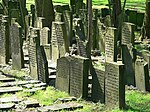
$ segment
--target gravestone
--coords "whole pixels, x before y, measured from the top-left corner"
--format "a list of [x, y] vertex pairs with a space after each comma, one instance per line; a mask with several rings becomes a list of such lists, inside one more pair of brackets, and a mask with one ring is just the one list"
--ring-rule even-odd
[[52, 58], [52, 51], [51, 44], [46, 44], [42, 45], [44, 47], [44, 49], [46, 56], [47, 60], [51, 60]]
[[97, 102], [99, 102], [104, 103], [105, 99], [105, 88], [104, 90], [105, 86], [105, 68], [101, 66], [102, 67], [94, 67], [92, 73], [93, 71], [92, 78], [92, 101]]
[[56, 34], [58, 45], [59, 54], [59, 58], [66, 55], [64, 54], [67, 52], [69, 52], [69, 43], [68, 45], [69, 40], [68, 39], [66, 30], [64, 22], [55, 22], [56, 28], [55, 26], [56, 30]]
[[55, 22], [63, 22], [63, 14], [58, 12], [56, 12], [55, 15]]
[[61, 58], [57, 60], [57, 65], [56, 80], [56, 84], [55, 84], [57, 89], [62, 90], [60, 91], [64, 91], [68, 93], [70, 92], [69, 88], [70, 90], [70, 66], [72, 58], [68, 56], [66, 57], [61, 57]]
[[0, 19], [0, 63], [3, 64], [7, 64], [9, 60], [9, 43], [8, 45], [9, 41], [9, 29], [8, 22], [6, 20]]
[[149, 75], [148, 63], [143, 60], [145, 59], [138, 58], [135, 63], [135, 81], [137, 89], [138, 89], [145, 92], [148, 91], [150, 91]]
[[97, 41], [99, 42], [97, 47], [100, 51], [101, 49], [101, 52], [105, 52], [105, 38], [104, 33], [105, 31], [103, 22], [102, 24], [101, 22], [98, 18], [98, 26], [97, 24], [98, 28], [98, 36]]
[[86, 48], [86, 43], [81, 40], [78, 38], [76, 38], [78, 50], [79, 55], [83, 57], [87, 57]]
[[73, 96], [77, 97], [77, 98], [81, 97], [83, 98], [87, 98], [88, 94], [88, 75], [89, 71], [88, 73], [89, 67], [89, 59], [87, 58], [82, 57], [78, 56], [74, 56], [73, 58], [72, 56], [72, 60], [70, 65], [71, 69], [70, 67], [71, 71], [70, 72], [70, 95]]
[[134, 63], [135, 57], [135, 53], [133, 52], [133, 48], [131, 44], [127, 44], [129, 45], [123, 45], [121, 46], [122, 50], [122, 61], [125, 66], [125, 77], [126, 75], [125, 79], [126, 77], [125, 81], [126, 79], [126, 84], [131, 85], [135, 85], [135, 70], [134, 65], [135, 67]]
[[74, 25], [75, 35], [77, 38], [78, 36], [80, 40], [81, 39], [83, 41], [85, 41], [86, 37], [85, 36], [84, 28], [82, 22], [83, 21], [79, 18], [74, 18], [73, 20], [74, 24], [73, 27]]
[[57, 60], [59, 57], [58, 45], [56, 33], [56, 27], [55, 29], [56, 25], [55, 27], [55, 22], [52, 22], [52, 36], [50, 37], [52, 37], [51, 41], [52, 49], [52, 60], [53, 62], [57, 62]]
[[145, 50], [143, 50], [141, 51], [142, 55], [141, 55], [148, 64], [148, 68], [150, 69], [150, 55], [149, 51]]
[[39, 80], [45, 83], [48, 83], [48, 75], [49, 77], [48, 68], [48, 62], [46, 56], [45, 51], [43, 46], [41, 46], [37, 48], [37, 61], [38, 75], [38, 80]]
[[116, 52], [117, 48], [117, 39], [116, 41], [117, 37], [117, 29], [112, 27], [108, 27], [107, 32], [106, 30], [105, 41], [105, 58], [106, 62], [110, 61], [108, 62], [114, 62], [112, 61], [116, 62], [117, 60], [117, 56]]
[[116, 107], [120, 108], [124, 108], [125, 104], [125, 90], [124, 75], [124, 65], [120, 63], [121, 64], [114, 62], [106, 62], [105, 69], [105, 77], [106, 75], [105, 84], [105, 102], [107, 106], [112, 108]]
[[49, 44], [51, 39], [50, 38], [50, 29], [47, 27], [45, 27], [41, 29], [40, 43], [40, 45], [42, 45]]
[[12, 24], [12, 30], [11, 28], [12, 32], [12, 68], [16, 70], [22, 70], [20, 69], [24, 66], [24, 62], [22, 61], [24, 61], [23, 57], [24, 59], [23, 55], [23, 51], [22, 47], [23, 45], [22, 34], [22, 30], [20, 25], [16, 22]]
[[38, 80], [38, 70], [37, 65], [38, 67], [37, 62], [37, 50], [39, 46], [38, 47], [39, 39], [39, 34], [38, 36], [39, 32], [39, 29], [34, 28], [32, 29], [31, 30], [31, 35], [29, 39], [29, 51], [28, 49], [29, 53], [29, 62], [30, 74], [32, 78]]
[[45, 18], [41, 17], [37, 17], [36, 20], [36, 24], [37, 26], [35, 27], [40, 28], [42, 29], [44, 26], [45, 28]]
[[134, 27], [135, 25], [131, 23], [125, 22], [124, 21], [122, 28], [122, 44], [126, 45], [129, 44], [133, 44], [134, 46]]

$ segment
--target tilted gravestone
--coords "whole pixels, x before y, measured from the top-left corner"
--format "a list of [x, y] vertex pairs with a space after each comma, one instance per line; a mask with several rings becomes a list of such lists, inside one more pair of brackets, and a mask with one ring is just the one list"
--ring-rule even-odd
[[132, 45], [130, 44], [126, 45], [123, 45], [121, 46], [122, 50], [122, 61], [125, 66], [126, 84], [131, 85], [135, 85], [135, 71], [134, 64], [135, 56], [135, 52], [132, 51], [134, 51]]
[[95, 67], [96, 66], [93, 67], [92, 76], [92, 101], [97, 102], [99, 102], [104, 103], [105, 99], [105, 88], [104, 90], [105, 86], [105, 66], [104, 68], [101, 64], [99, 68], [99, 66]]
[[78, 38], [76, 38], [77, 44], [78, 49], [77, 49], [80, 56], [85, 57], [87, 57], [86, 48], [86, 43], [84, 42]]
[[52, 60], [53, 62], [57, 62], [57, 60], [59, 57], [58, 45], [56, 33], [56, 27], [55, 29], [56, 25], [55, 27], [55, 22], [52, 22], [52, 34], [51, 39], [52, 37], [51, 41], [52, 51]]
[[50, 42], [50, 29], [47, 27], [45, 27], [41, 29], [40, 40], [40, 45], [43, 45], [51, 43]]
[[66, 30], [64, 22], [55, 22], [56, 27], [55, 25], [56, 30], [56, 34], [58, 45], [59, 54], [59, 58], [66, 55], [64, 54], [67, 52], [69, 52], [69, 43], [68, 45], [69, 40], [68, 39]]
[[65, 57], [61, 57], [61, 58], [57, 60], [57, 65], [56, 80], [56, 85], [55, 83], [56, 88], [62, 91], [64, 91], [68, 93], [70, 92], [70, 66], [72, 58], [69, 56]]
[[7, 21], [2, 19], [0, 19], [0, 64], [7, 64], [9, 60], [9, 43], [8, 45], [9, 41], [9, 26]]
[[120, 108], [124, 108], [125, 104], [125, 90], [124, 75], [124, 66], [125, 65], [114, 62], [106, 62], [105, 69], [105, 77], [106, 75], [105, 84], [105, 102], [107, 106], [112, 108], [116, 107]]
[[78, 56], [74, 56], [76, 57], [72, 57], [72, 60], [70, 66], [71, 67], [70, 70], [70, 95], [77, 97], [87, 98], [88, 94], [88, 77], [89, 63], [89, 59], [87, 58], [82, 57]]
[[135, 25], [131, 23], [125, 22], [124, 21], [122, 28], [122, 44], [126, 45], [129, 44], [134, 44], [134, 27]]
[[80, 40], [85, 41], [86, 38], [85, 35], [83, 24], [81, 19], [79, 18], [74, 18], [73, 20], [74, 24], [73, 27], [74, 25], [75, 35], [77, 37], [79, 37], [79, 39], [82, 39]]
[[39, 46], [38, 47], [39, 38], [37, 33], [40, 31], [34, 28], [32, 29], [31, 30], [31, 35], [29, 39], [29, 51], [28, 49], [29, 53], [29, 63], [30, 73], [31, 77], [38, 80], [38, 76], [37, 73], [38, 75], [37, 61], [37, 50]]
[[142, 59], [138, 58], [135, 63], [135, 81], [137, 89], [138, 89], [145, 92], [146, 91], [150, 91], [149, 75], [148, 63], [143, 60], [145, 59]]
[[52, 55], [51, 57], [52, 53], [51, 53], [52, 49], [51, 44], [46, 44], [42, 45], [44, 47], [44, 49], [46, 56], [47, 60], [51, 60], [52, 59]]
[[48, 83], [48, 75], [49, 77], [48, 68], [48, 62], [46, 56], [45, 51], [43, 46], [39, 46], [41, 47], [38, 47], [37, 52], [37, 60], [38, 74], [38, 80], [39, 80], [45, 83]]
[[24, 65], [24, 64], [23, 60], [24, 62], [23, 52], [22, 46], [23, 46], [22, 34], [22, 30], [20, 25], [16, 22], [12, 24], [12, 30], [11, 28], [12, 32], [12, 68], [17, 70], [21, 70], [21, 69]]
[[105, 59], [107, 63], [107, 61], [110, 62], [114, 62], [112, 61], [116, 62], [117, 60], [117, 56], [116, 52], [117, 48], [117, 39], [116, 41], [117, 37], [117, 29], [112, 27], [108, 27], [105, 37]]

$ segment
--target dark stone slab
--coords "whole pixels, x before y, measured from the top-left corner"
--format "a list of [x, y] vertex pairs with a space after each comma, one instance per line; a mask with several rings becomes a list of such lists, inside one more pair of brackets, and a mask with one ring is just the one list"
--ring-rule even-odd
[[8, 82], [15, 81], [15, 78], [14, 78], [2, 77], [4, 78], [0, 78], [0, 82]]
[[112, 108], [116, 107], [120, 108], [124, 108], [125, 106], [125, 90], [124, 75], [124, 65], [120, 63], [121, 64], [114, 62], [107, 62], [105, 68], [105, 77], [106, 75], [105, 84], [105, 102], [108, 107]]
[[8, 103], [4, 104], [0, 104], [0, 110], [6, 110], [11, 109], [15, 107], [15, 104], [13, 103]]
[[1, 87], [0, 90], [0, 94], [5, 93], [12, 93], [20, 91], [22, 91], [22, 88], [20, 87]]
[[36, 100], [27, 100], [22, 102], [26, 105], [26, 108], [39, 107], [40, 106], [38, 101]]
[[51, 111], [55, 111], [68, 110], [73, 110], [79, 108], [83, 108], [83, 105], [82, 105], [78, 103], [72, 102], [68, 102], [70, 103], [56, 104], [51, 106], [47, 106], [37, 109], [40, 111], [44, 110]]

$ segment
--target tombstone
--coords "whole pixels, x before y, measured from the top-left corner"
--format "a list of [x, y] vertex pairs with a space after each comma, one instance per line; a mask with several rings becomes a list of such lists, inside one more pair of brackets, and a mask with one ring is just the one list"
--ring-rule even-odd
[[56, 80], [56, 84], [55, 84], [57, 89], [62, 90], [60, 91], [64, 91], [68, 93], [70, 92], [70, 66], [72, 58], [69, 56], [65, 57], [61, 57], [61, 58], [57, 60], [57, 65]]
[[55, 29], [56, 25], [55, 27], [55, 22], [52, 22], [52, 34], [51, 39], [52, 37], [51, 41], [52, 51], [52, 60], [53, 62], [57, 62], [57, 60], [59, 57], [58, 45], [56, 33], [56, 27]]
[[82, 22], [83, 21], [79, 18], [74, 18], [73, 20], [74, 24], [74, 28], [76, 37], [78, 37], [83, 41], [85, 41], [86, 37], [85, 36], [84, 28]]
[[49, 74], [48, 71], [48, 62], [46, 56], [45, 51], [43, 46], [39, 46], [37, 49], [37, 61], [38, 75], [38, 80], [39, 80], [45, 83], [48, 83]]
[[81, 40], [78, 38], [76, 38], [78, 50], [79, 55], [86, 58], [87, 57], [86, 48], [86, 43]]
[[102, 24], [101, 22], [98, 18], [98, 26], [97, 24], [98, 28], [98, 39], [97, 37], [98, 44], [97, 48], [102, 52], [105, 52], [105, 38], [104, 33], [105, 31], [103, 22]]
[[67, 35], [69, 39], [69, 45], [71, 45], [72, 41], [72, 20], [73, 22], [72, 18], [73, 20], [72, 13], [72, 12], [67, 10], [66, 9], [63, 13], [64, 22], [66, 27]]
[[55, 26], [56, 30], [56, 34], [58, 45], [59, 54], [59, 58], [66, 55], [64, 54], [67, 52], [69, 52], [69, 43], [68, 45], [69, 40], [68, 39], [66, 30], [64, 22], [55, 22], [56, 28]]
[[12, 49], [12, 68], [16, 70], [22, 70], [20, 69], [25, 66], [24, 65], [23, 59], [24, 61], [23, 56], [23, 51], [22, 47], [23, 45], [22, 34], [22, 30], [20, 25], [16, 22], [12, 24], [12, 30], [11, 28], [12, 32], [12, 47], [11, 45]]
[[108, 62], [114, 62], [112, 61], [116, 62], [117, 60], [117, 56], [116, 52], [117, 48], [117, 39], [116, 41], [117, 37], [117, 29], [112, 27], [108, 27], [105, 37], [105, 58], [106, 62], [110, 61]]
[[99, 102], [104, 103], [105, 99], [105, 88], [104, 90], [105, 86], [105, 68], [101, 66], [102, 67], [95, 67], [95, 65], [92, 71], [93, 72], [92, 75], [92, 101], [97, 102]]
[[77, 97], [78, 98], [82, 97], [83, 98], [87, 98], [88, 94], [88, 75], [89, 71], [88, 73], [89, 67], [89, 59], [87, 58], [82, 57], [78, 56], [74, 56], [76, 57], [72, 57], [72, 60], [70, 66], [71, 67], [70, 70], [71, 68], [70, 75], [70, 95], [73, 96]]
[[0, 2], [0, 14], [4, 14], [4, 10], [2, 4]]
[[141, 55], [148, 64], [148, 68], [150, 69], [150, 55], [149, 51], [145, 50], [143, 50], [141, 51], [142, 55]]
[[104, 25], [107, 27], [111, 27], [111, 16], [110, 15], [106, 15], [108, 16], [104, 17]]
[[37, 66], [38, 68], [37, 62], [38, 64], [37, 59], [37, 50], [39, 46], [38, 47], [39, 39], [39, 34], [38, 36], [39, 32], [39, 29], [34, 28], [32, 29], [31, 30], [31, 34], [29, 35], [31, 35], [29, 39], [29, 51], [28, 49], [29, 53], [29, 62], [30, 74], [32, 78], [38, 80], [38, 69]]
[[131, 23], [125, 22], [124, 21], [122, 28], [122, 44], [127, 45], [128, 44], [130, 44], [134, 45], [134, 27], [135, 25]]
[[45, 27], [41, 29], [40, 43], [40, 45], [42, 45], [49, 44], [51, 40], [50, 37], [50, 29], [47, 27]]
[[129, 45], [123, 45], [121, 46], [122, 50], [122, 59], [123, 63], [125, 66], [125, 74], [126, 78], [125, 76], [126, 80], [125, 78], [126, 81], [126, 84], [129, 85], [135, 85], [135, 72], [134, 65], [135, 53], [133, 52], [133, 48], [131, 44], [127, 44]]
[[124, 108], [125, 106], [125, 90], [124, 75], [124, 66], [125, 65], [114, 62], [106, 62], [105, 69], [105, 77], [106, 75], [105, 84], [105, 100], [106, 106], [113, 108], [116, 107], [120, 108]]
[[9, 43], [8, 45], [9, 41], [9, 26], [7, 21], [2, 19], [0, 19], [0, 64], [7, 64], [9, 60]]
[[58, 22], [63, 22], [63, 14], [58, 12], [56, 12], [55, 15], [55, 21]]
[[35, 27], [40, 28], [42, 29], [45, 25], [45, 18], [41, 17], [37, 17], [37, 21], [36, 19], [37, 25], [36, 23], [37, 26]]
[[148, 91], [150, 91], [149, 75], [148, 63], [143, 60], [145, 59], [142, 59], [138, 58], [135, 63], [135, 81], [137, 89], [138, 89], [145, 92]]
[[41, 46], [45, 47], [44, 48], [44, 49], [46, 56], [47, 60], [51, 60], [52, 58], [51, 53], [52, 55], [51, 50], [52, 52], [51, 44], [45, 44]]

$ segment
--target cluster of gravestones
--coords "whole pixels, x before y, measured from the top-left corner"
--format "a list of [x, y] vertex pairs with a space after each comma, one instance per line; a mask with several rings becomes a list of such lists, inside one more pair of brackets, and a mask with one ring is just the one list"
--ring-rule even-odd
[[[134, 11], [128, 11], [126, 16], [127, 21], [123, 23], [122, 29], [121, 44], [121, 48], [118, 48], [117, 38], [118, 36], [118, 29], [110, 27], [110, 19], [109, 10], [105, 8], [99, 9], [93, 9], [92, 45], [91, 48], [93, 53], [92, 58], [92, 66], [90, 59], [87, 58], [87, 34], [88, 30], [87, 25], [87, 10], [82, 0], [75, 3], [70, 3], [71, 7], [68, 5], [60, 5], [54, 6], [55, 14], [55, 18], [52, 23], [50, 28], [48, 24], [46, 26], [47, 20], [40, 14], [40, 10], [35, 10], [35, 6], [31, 4], [31, 11], [28, 15], [25, 10], [20, 11], [18, 7], [20, 7], [18, 1], [8, 1], [7, 6], [8, 11], [8, 15], [4, 15], [4, 9], [0, 9], [0, 64], [7, 64], [11, 58], [12, 60], [12, 68], [20, 71], [24, 64], [23, 43], [26, 41], [28, 44], [28, 50], [29, 62], [30, 74], [32, 78], [48, 83], [49, 79], [49, 61], [50, 59], [53, 63], [57, 63], [56, 82], [56, 88], [60, 90], [68, 92], [71, 95], [78, 97], [87, 98], [91, 97], [92, 101], [104, 103], [108, 106], [112, 107], [117, 106], [121, 108], [125, 107], [125, 84], [132, 85], [136, 85], [137, 88], [144, 91], [149, 91], [149, 54], [146, 52], [137, 52], [134, 48], [135, 43], [134, 40], [134, 29], [135, 25], [133, 24], [135, 16], [132, 18], [132, 13], [136, 13], [138, 17], [138, 13]], [[137, 18], [136, 23], [139, 23], [143, 21], [143, 15], [142, 15], [141, 19]], [[25, 15], [26, 13], [25, 20], [21, 19], [22, 15], [21, 14], [23, 11]], [[48, 13], [53, 10], [48, 9], [45, 11], [45, 15], [49, 15]], [[100, 56], [100, 52], [105, 52], [105, 56]], [[141, 57], [136, 60], [137, 55]], [[24, 21], [27, 24], [24, 27]], [[47, 6], [45, 2], [45, 8]], [[138, 25], [135, 26], [139, 26], [142, 24]], [[25, 6], [25, 4], [21, 6]]]

